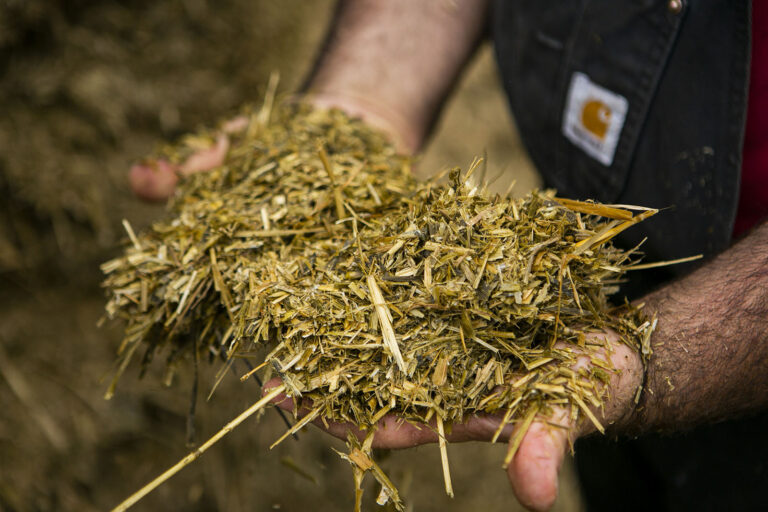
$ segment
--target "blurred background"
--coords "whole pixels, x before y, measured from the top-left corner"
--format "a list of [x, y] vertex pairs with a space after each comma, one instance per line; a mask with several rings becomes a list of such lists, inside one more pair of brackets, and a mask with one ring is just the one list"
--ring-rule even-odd
[[[163, 214], [163, 207], [144, 204], [132, 197], [126, 180], [129, 165], [163, 143], [237, 112], [245, 103], [259, 103], [272, 70], [281, 73], [280, 92], [289, 93], [297, 89], [313, 60], [333, 12], [334, 1], [186, 0], [116, 2], [104, 0], [1, 0], [0, 5], [0, 405], [0, 511], [84, 511], [109, 509], [186, 454], [186, 425], [192, 382], [190, 367], [168, 387], [161, 386], [161, 364], [139, 380], [137, 365], [127, 370], [112, 401], [102, 399], [121, 333], [121, 325], [96, 326], [104, 308], [98, 264], [120, 252], [122, 218], [127, 218], [137, 230]], [[351, 470], [329, 447], [344, 447], [312, 428], [269, 452], [268, 447], [285, 429], [278, 416], [269, 410], [260, 422], [249, 420], [198, 461], [137, 505], [136, 510], [242, 511], [265, 510], [350, 510], [353, 502]], [[496, 75], [491, 47], [482, 48], [447, 107], [431, 144], [420, 158], [419, 173], [429, 175], [448, 165], [466, 167], [474, 156], [485, 156], [495, 189], [503, 191], [514, 178], [521, 194], [539, 183], [517, 139]], [[449, 445], [456, 498], [445, 497], [436, 445], [383, 456], [384, 466], [407, 499], [411, 511], [518, 510], [501, 468], [504, 446]], [[203, 402], [208, 389], [200, 389], [196, 426], [199, 443], [259, 397], [259, 388], [227, 378], [211, 402]], [[582, 509], [570, 465], [563, 477], [557, 511]], [[217, 367], [202, 367], [201, 382], [210, 382]], [[367, 490], [369, 503], [378, 492], [370, 485]]]

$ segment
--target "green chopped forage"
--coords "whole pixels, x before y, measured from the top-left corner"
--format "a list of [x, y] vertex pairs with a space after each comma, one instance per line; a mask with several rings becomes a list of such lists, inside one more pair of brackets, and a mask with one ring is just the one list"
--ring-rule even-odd
[[[403, 503], [394, 485], [372, 458], [371, 441], [380, 420], [389, 413], [438, 432], [447, 492], [452, 493], [444, 431], [471, 415], [494, 414], [501, 419], [496, 438], [507, 424], [519, 425], [504, 463], [509, 463], [533, 419], [560, 406], [604, 429], [590, 408], [603, 404], [606, 381], [615, 370], [605, 355], [608, 344], [598, 334], [612, 329], [623, 342], [647, 357], [652, 325], [634, 305], [611, 306], [606, 297], [637, 254], [612, 246], [613, 236], [654, 214], [657, 210], [560, 199], [551, 191], [534, 191], [519, 200], [490, 195], [483, 186], [471, 183], [474, 166], [466, 173], [453, 169], [446, 184], [416, 182], [409, 174], [409, 159], [398, 155], [382, 135], [339, 111], [315, 110], [300, 104], [276, 106], [270, 116], [250, 115], [238, 133], [206, 132], [167, 149], [166, 157], [178, 163], [225, 135], [230, 148], [222, 166], [182, 179], [167, 219], [136, 236], [126, 223], [130, 240], [123, 256], [104, 264], [108, 316], [125, 320], [126, 330], [113, 386], [140, 347], [143, 365], [163, 353], [171, 370], [195, 353], [227, 363], [238, 357], [251, 360], [253, 370], [243, 377], [277, 375], [283, 391], [307, 414], [276, 443], [314, 420], [348, 422], [370, 435], [362, 442], [350, 435], [348, 459], [354, 470], [359, 509], [362, 477], [370, 472], [383, 488], [379, 499], [403, 511]], [[590, 356], [593, 364], [576, 371], [571, 368], [580, 356]]]

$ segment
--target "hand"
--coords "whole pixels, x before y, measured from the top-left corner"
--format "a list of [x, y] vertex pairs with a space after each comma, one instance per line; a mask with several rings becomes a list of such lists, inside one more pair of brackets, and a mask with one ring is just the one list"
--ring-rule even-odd
[[383, 132], [394, 146], [396, 150], [405, 154], [413, 154], [419, 150], [424, 142], [426, 136], [418, 130], [418, 126], [408, 120], [404, 115], [371, 97], [346, 93], [335, 93], [326, 91], [308, 94], [305, 99], [318, 109], [328, 109], [339, 108], [351, 117], [361, 119], [370, 126]]
[[[238, 116], [225, 123], [211, 146], [195, 153], [180, 165], [173, 164], [163, 159], [148, 159], [131, 167], [129, 177], [130, 184], [133, 191], [140, 198], [149, 201], [163, 201], [172, 196], [180, 177], [213, 169], [224, 162], [229, 146], [229, 136], [247, 129], [249, 119], [244, 116]], [[319, 109], [341, 108], [350, 116], [362, 119], [371, 126], [386, 133], [398, 151], [411, 154], [419, 147], [423, 139], [414, 132], [406, 121], [394, 112], [369, 99], [345, 94], [315, 93], [303, 98]]]
[[229, 135], [244, 130], [248, 124], [248, 119], [243, 116], [238, 116], [224, 124], [213, 145], [208, 148], [196, 152], [180, 165], [173, 164], [163, 159], [149, 159], [131, 167], [129, 177], [131, 188], [138, 197], [148, 201], [163, 201], [169, 198], [174, 193], [179, 177], [210, 170], [222, 164], [229, 148]]
[[[556, 499], [558, 486], [558, 475], [568, 449], [577, 438], [593, 433], [597, 429], [588, 419], [582, 418], [574, 425], [567, 410], [557, 407], [549, 417], [540, 417], [531, 424], [506, 471], [514, 493], [522, 505], [531, 510], [549, 510]], [[620, 425], [629, 418], [634, 409], [634, 396], [643, 379], [643, 366], [639, 355], [618, 340], [617, 335], [611, 331], [591, 336], [606, 338], [611, 348], [607, 356], [618, 371], [612, 375], [603, 411], [593, 411], [604, 425]], [[416, 426], [400, 420], [397, 416], [387, 415], [380, 422], [374, 436], [373, 448], [406, 448], [438, 441], [436, 429]], [[501, 417], [489, 416], [470, 416], [464, 423], [454, 424], [447, 438], [448, 442], [479, 441], [490, 441], [498, 427]], [[344, 439], [351, 430], [361, 441], [367, 435], [351, 424], [328, 422], [327, 429], [319, 418], [313, 423], [336, 437]], [[294, 407], [293, 399], [281, 394], [273, 401], [281, 408], [292, 411]], [[515, 431], [513, 425], [507, 425], [500, 436], [500, 440], [509, 441]], [[590, 365], [588, 357], [582, 357], [576, 363], [574, 369]], [[265, 392], [280, 383], [277, 378], [265, 384]], [[310, 409], [299, 410], [300, 417]]]

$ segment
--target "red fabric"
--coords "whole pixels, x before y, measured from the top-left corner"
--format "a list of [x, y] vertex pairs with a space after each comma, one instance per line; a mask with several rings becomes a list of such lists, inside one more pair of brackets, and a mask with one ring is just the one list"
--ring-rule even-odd
[[768, 218], [768, 0], [752, 0], [752, 47], [748, 107], [741, 181], [740, 196], [734, 230], [734, 237], [741, 235], [764, 219]]

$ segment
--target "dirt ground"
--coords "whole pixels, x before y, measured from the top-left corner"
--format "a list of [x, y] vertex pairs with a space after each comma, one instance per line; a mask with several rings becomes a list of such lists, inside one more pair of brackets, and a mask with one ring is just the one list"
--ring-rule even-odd
[[[207, 0], [139, 1], [126, 7], [104, 0], [33, 0], [2, 3], [0, 10], [0, 282], [0, 511], [84, 511], [109, 509], [186, 454], [187, 411], [190, 401], [192, 371], [182, 371], [169, 388], [162, 385], [162, 367], [156, 366], [139, 380], [137, 367], [129, 368], [111, 402], [102, 398], [120, 336], [120, 325], [95, 326], [104, 309], [98, 264], [118, 252], [120, 218], [127, 217], [138, 229], [162, 213], [162, 208], [143, 205], [129, 195], [126, 177], [128, 166], [158, 144], [236, 111], [243, 103], [258, 102], [270, 70], [281, 71], [283, 91], [295, 90], [311, 62], [333, 9], [333, 2]], [[258, 421], [249, 420], [199, 460], [136, 506], [136, 510], [240, 511], [267, 510], [350, 510], [353, 496], [350, 470], [330, 448], [343, 446], [313, 428], [269, 451], [268, 446], [285, 428], [273, 410]], [[446, 165], [467, 165], [475, 155], [487, 155], [488, 179], [500, 175], [494, 186], [502, 191], [513, 177], [521, 194], [538, 182], [516, 138], [494, 70], [490, 48], [484, 48], [448, 106], [433, 141], [420, 161], [419, 172], [427, 175]], [[518, 510], [500, 467], [505, 448], [483, 444], [449, 446], [456, 496], [452, 501], [444, 495], [437, 446], [386, 454], [384, 464], [414, 511]], [[199, 443], [254, 401], [261, 391], [230, 376], [209, 403], [204, 401], [208, 388], [200, 388], [195, 437]], [[582, 509], [570, 466], [566, 467], [556, 511]], [[201, 366], [201, 382], [211, 382], [217, 366]], [[369, 511], [377, 489], [367, 488]]]

